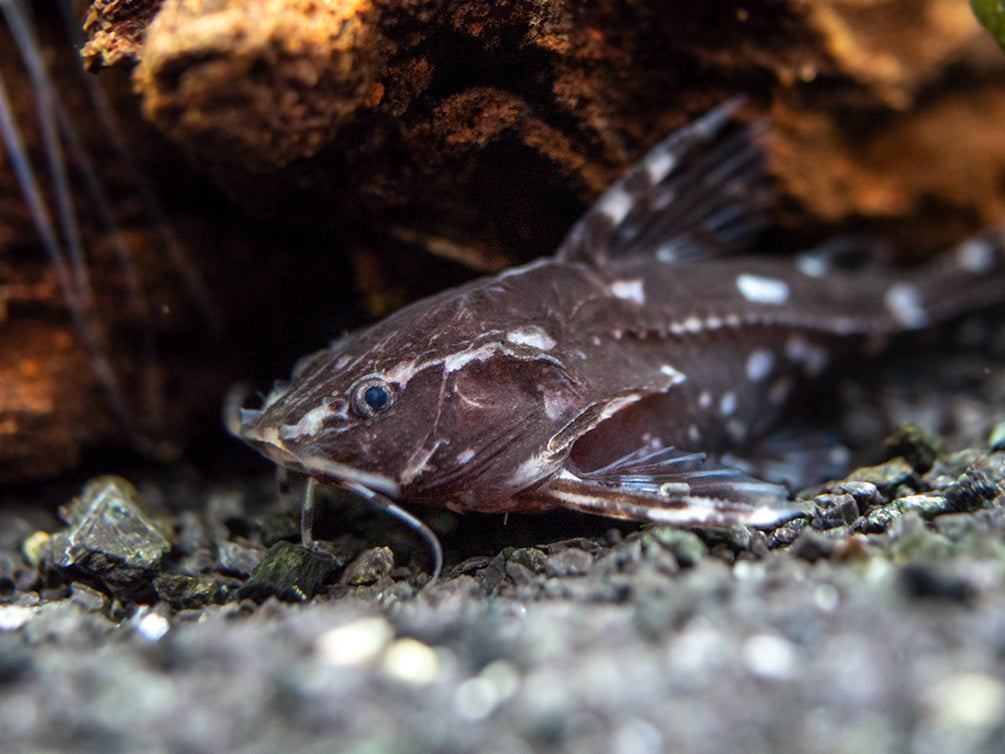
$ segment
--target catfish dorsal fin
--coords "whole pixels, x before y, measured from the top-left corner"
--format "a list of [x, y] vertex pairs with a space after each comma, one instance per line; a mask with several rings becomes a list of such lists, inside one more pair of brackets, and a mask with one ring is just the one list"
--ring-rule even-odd
[[750, 245], [751, 239], [767, 225], [766, 209], [771, 197], [764, 152], [754, 141], [764, 124], [742, 125], [731, 118], [747, 99], [737, 96], [667, 137], [608, 189], [572, 228], [555, 254], [558, 261], [586, 263], [596, 267], [626, 255], [650, 254], [667, 263], [686, 261], [732, 253]]

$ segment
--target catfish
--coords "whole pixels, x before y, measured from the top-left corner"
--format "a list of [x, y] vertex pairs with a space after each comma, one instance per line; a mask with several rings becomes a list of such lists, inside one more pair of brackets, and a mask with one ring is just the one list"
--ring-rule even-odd
[[[987, 231], [922, 267], [900, 270], [872, 264], [866, 273], [844, 264], [828, 245], [799, 254], [777, 257], [758, 247], [771, 192], [759, 125], [744, 125], [735, 116], [743, 101], [733, 99], [666, 138], [600, 197], [570, 231], [554, 255], [430, 296], [344, 337], [297, 363], [289, 382], [278, 383], [259, 408], [229, 407], [229, 431], [278, 464], [311, 480], [354, 490], [418, 527], [440, 552], [431, 532], [399, 505], [443, 506], [457, 512], [522, 513], [562, 508], [621, 519], [697, 527], [774, 527], [800, 514], [783, 486], [765, 482], [709, 458], [762, 436], [779, 421], [798, 386], [906, 332], [931, 327], [1005, 301], [1005, 232]], [[310, 543], [311, 502], [305, 505], [303, 541]]]

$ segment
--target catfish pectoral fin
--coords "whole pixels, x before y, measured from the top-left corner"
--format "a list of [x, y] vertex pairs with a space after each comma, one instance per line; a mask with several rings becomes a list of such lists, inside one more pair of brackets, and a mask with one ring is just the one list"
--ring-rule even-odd
[[672, 497], [679, 496], [732, 500], [753, 505], [776, 505], [787, 503], [787, 491], [784, 486], [763, 481], [733, 467], [710, 461], [703, 452], [685, 451], [673, 447], [659, 448], [643, 447], [605, 466], [589, 472], [582, 472], [570, 467], [569, 472], [583, 480], [618, 487], [628, 491]]
[[536, 502], [610, 517], [683, 526], [722, 527], [741, 524], [757, 528], [772, 528], [805, 513], [789, 502], [785, 488], [755, 479], [740, 471], [707, 461], [702, 453], [689, 453], [670, 448], [656, 449], [641, 449], [609, 465], [589, 473], [568, 467], [552, 480], [528, 493]]

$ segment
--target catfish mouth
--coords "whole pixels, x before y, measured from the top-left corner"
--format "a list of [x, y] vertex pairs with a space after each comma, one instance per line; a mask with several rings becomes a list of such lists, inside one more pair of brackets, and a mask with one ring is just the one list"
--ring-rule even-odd
[[225, 401], [224, 421], [229, 433], [257, 450], [278, 465], [295, 472], [303, 473], [323, 483], [339, 485], [343, 483], [358, 484], [370, 490], [396, 499], [400, 493], [400, 485], [390, 477], [349, 466], [319, 452], [312, 443], [295, 452], [288, 448], [280, 438], [277, 427], [260, 426], [265, 410], [245, 409], [240, 406], [246, 394], [235, 387]]

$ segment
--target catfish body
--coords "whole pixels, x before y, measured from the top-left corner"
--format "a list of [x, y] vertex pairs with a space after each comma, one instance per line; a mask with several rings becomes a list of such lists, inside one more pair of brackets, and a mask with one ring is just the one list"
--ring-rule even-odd
[[771, 428], [799, 381], [820, 377], [834, 362], [904, 331], [939, 323], [1005, 298], [1002, 235], [994, 232], [968, 242], [928, 267], [897, 274], [873, 264], [866, 272], [842, 270], [826, 250], [791, 258], [739, 255], [762, 225], [766, 174], [752, 128], [728, 131], [734, 103], [715, 110], [663, 142], [600, 199], [572, 230], [554, 256], [417, 301], [373, 326], [354, 332], [297, 364], [291, 382], [277, 387], [259, 410], [242, 409], [229, 420], [233, 432], [278, 463], [327, 483], [352, 483], [400, 500], [483, 512], [530, 511], [559, 506], [619, 517], [687, 524], [773, 524], [794, 514], [782, 489], [706, 461], [703, 453], [740, 445]]

